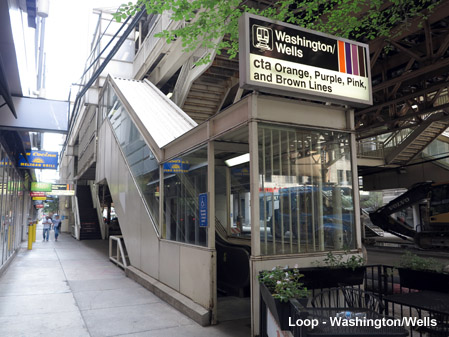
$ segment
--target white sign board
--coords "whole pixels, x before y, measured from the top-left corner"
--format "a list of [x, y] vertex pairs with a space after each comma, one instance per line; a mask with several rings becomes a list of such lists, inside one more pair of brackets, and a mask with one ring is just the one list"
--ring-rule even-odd
[[363, 106], [372, 105], [372, 95], [368, 45], [344, 39], [321, 33], [247, 13], [243, 13], [239, 23], [240, 35], [239, 55], [240, 59], [240, 84], [241, 88], [258, 90], [272, 93], [297, 96], [309, 99], [347, 104], [354, 106]]

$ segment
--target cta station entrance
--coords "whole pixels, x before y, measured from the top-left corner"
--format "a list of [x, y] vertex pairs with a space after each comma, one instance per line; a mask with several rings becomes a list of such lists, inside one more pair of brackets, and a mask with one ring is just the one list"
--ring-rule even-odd
[[276, 22], [245, 13], [240, 23], [240, 89], [243, 97], [199, 125], [148, 81], [138, 81], [109, 77], [99, 97], [98, 157], [96, 163], [96, 177], [98, 184], [107, 182], [131, 263], [126, 273], [136, 279], [149, 277], [192, 300], [195, 307], [200, 306], [194, 319], [204, 325], [220, 321], [218, 291], [251, 298], [252, 335], [259, 335], [259, 271], [282, 265], [307, 267], [325, 258], [327, 253], [362, 255], [356, 162], [353, 106], [371, 105], [368, 46]]
[[[229, 167], [223, 165], [223, 182], [226, 182], [229, 203], [228, 212], [221, 211], [218, 202], [215, 209], [216, 215], [227, 214], [228, 219], [218, 219], [228, 226], [228, 233], [237, 240], [249, 239], [251, 243], [250, 263], [253, 335], [258, 335], [259, 286], [257, 277], [260, 271], [279, 266], [309, 267], [326, 256], [326, 252], [362, 254], [357, 175], [353, 106], [366, 106], [372, 104], [368, 46], [366, 45], [248, 14], [243, 14], [240, 23], [240, 87], [256, 91], [228, 110], [245, 117], [243, 129], [221, 136], [216, 140], [217, 144], [229, 142], [232, 134], [248, 135], [248, 162]], [[216, 200], [224, 196], [219, 196], [216, 189]]]

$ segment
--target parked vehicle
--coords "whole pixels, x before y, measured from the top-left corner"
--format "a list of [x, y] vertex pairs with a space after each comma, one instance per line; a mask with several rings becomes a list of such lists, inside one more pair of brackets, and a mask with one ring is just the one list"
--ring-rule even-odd
[[[312, 244], [318, 241], [321, 234], [323, 235], [325, 246], [332, 248], [335, 244], [336, 237], [341, 235], [343, 238], [343, 246], [347, 247], [351, 247], [354, 241], [354, 217], [352, 205], [352, 201], [348, 202], [345, 198], [352, 198], [352, 191], [348, 188], [335, 188], [330, 186], [326, 186], [320, 189], [316, 186], [299, 186], [301, 187], [288, 188], [282, 189], [267, 195], [261, 195], [261, 220], [267, 215], [267, 225], [273, 238], [277, 239], [284, 237], [292, 237], [300, 242]], [[335, 192], [339, 193], [339, 200], [336, 204], [332, 196]]]

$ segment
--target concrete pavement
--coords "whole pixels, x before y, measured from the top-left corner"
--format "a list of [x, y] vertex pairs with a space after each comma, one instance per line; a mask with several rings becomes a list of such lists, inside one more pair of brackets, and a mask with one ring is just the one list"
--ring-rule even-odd
[[37, 237], [32, 250], [28, 251], [25, 242], [7, 270], [0, 278], [0, 336], [10, 337], [21, 336], [25, 337], [40, 336], [50, 337], [127, 336], [140, 337], [149, 336], [189, 336], [193, 337], [226, 336], [241, 337], [250, 335], [250, 321], [246, 319], [227, 321], [215, 326], [202, 327], [176, 310], [156, 296], [132, 280], [126, 277], [124, 271], [112, 264], [108, 258], [108, 241], [97, 240], [87, 241], [78, 241], [63, 232], [57, 242], [53, 241], [55, 232], [51, 231], [50, 242], [42, 242], [42, 232], [38, 230]]

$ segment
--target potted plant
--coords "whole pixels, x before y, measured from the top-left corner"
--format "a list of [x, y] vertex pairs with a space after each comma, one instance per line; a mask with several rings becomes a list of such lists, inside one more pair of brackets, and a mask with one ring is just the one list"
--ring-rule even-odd
[[289, 330], [288, 318], [291, 317], [289, 300], [294, 298], [298, 300], [301, 304], [306, 305], [308, 300], [309, 292], [303, 283], [303, 276], [295, 264], [295, 268], [289, 269], [288, 266], [282, 267], [279, 266], [267, 271], [261, 271], [258, 278], [259, 280], [261, 294], [264, 301], [274, 318], [277, 322], [281, 330]]
[[449, 273], [444, 271], [445, 266], [434, 259], [430, 258], [421, 257], [408, 251], [401, 257], [398, 269], [400, 277], [400, 283], [402, 287], [419, 290], [430, 290], [442, 292], [449, 292]]
[[[337, 255], [330, 251], [327, 254], [324, 260], [315, 262], [315, 267], [300, 269], [300, 272], [304, 274], [304, 282], [306, 287], [310, 289], [327, 288], [362, 284], [363, 282], [366, 267], [363, 257], [356, 255], [352, 255], [346, 259], [344, 255]], [[350, 254], [347, 251], [345, 255]]]

